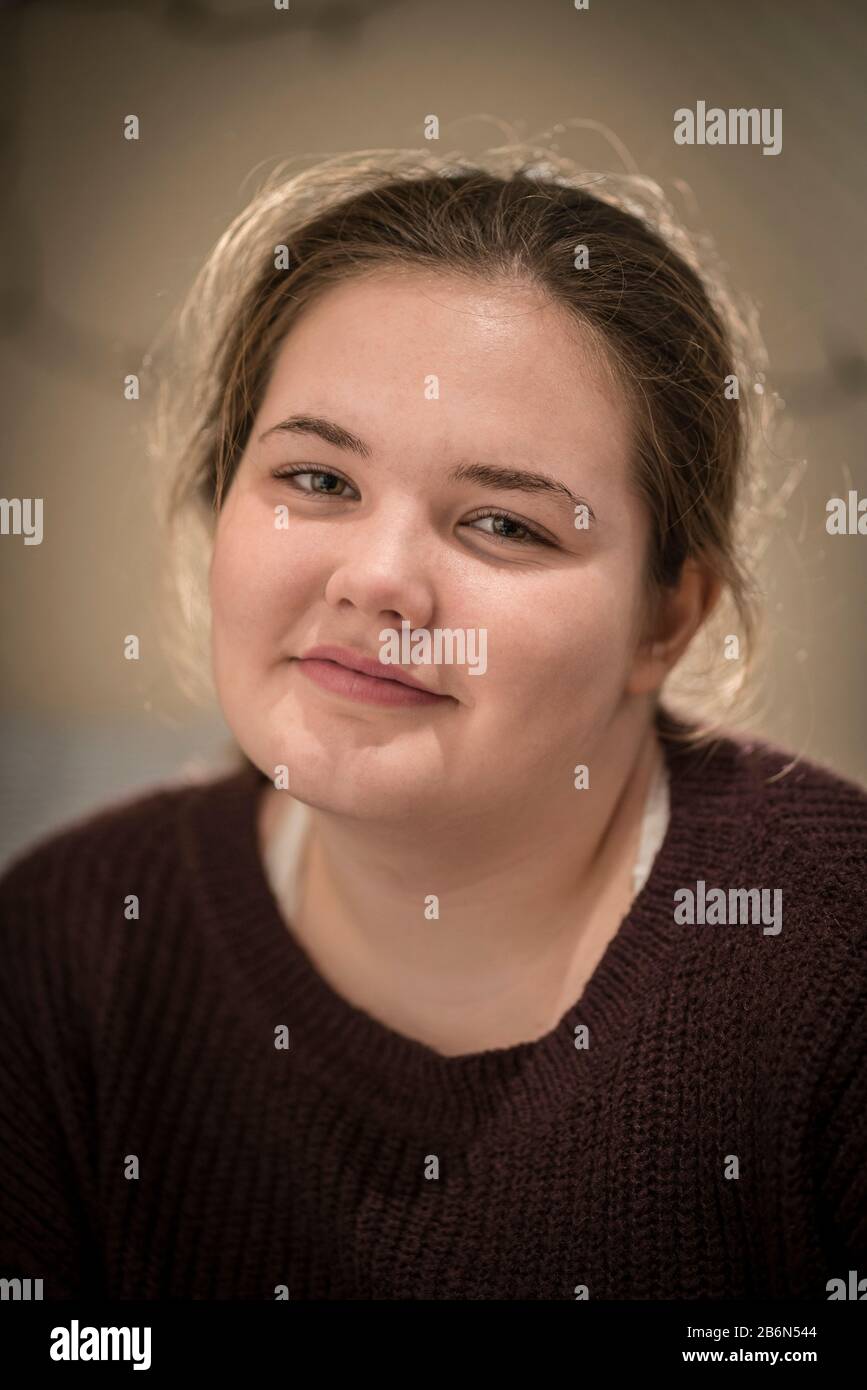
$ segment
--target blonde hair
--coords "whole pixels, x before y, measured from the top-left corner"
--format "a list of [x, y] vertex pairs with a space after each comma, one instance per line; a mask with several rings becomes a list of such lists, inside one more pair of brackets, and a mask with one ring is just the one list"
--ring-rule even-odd
[[[758, 641], [760, 595], [750, 563], [765, 524], [760, 505], [766, 482], [755, 458], [776, 399], [761, 391], [765, 358], [753, 308], [724, 287], [723, 271], [709, 238], [689, 238], [658, 185], [632, 174], [585, 174], [561, 154], [511, 145], [475, 161], [414, 151], [369, 151], [333, 157], [290, 175], [282, 165], [270, 176], [212, 249], [171, 329], [171, 359], [162, 369], [148, 448], [159, 471], [159, 514], [167, 544], [166, 647], [180, 685], [193, 700], [210, 694], [209, 613], [205, 576], [216, 517], [247, 440], [280, 345], [302, 309], [332, 284], [384, 268], [414, 266], [488, 279], [532, 284], [569, 311], [597, 345], [632, 409], [635, 429], [634, 484], [646, 503], [652, 527], [647, 580], [652, 595], [676, 581], [687, 558], [697, 561], [721, 582], [723, 599], [665, 685], [666, 705], [689, 715], [689, 742], [706, 742], [725, 722], [746, 718]], [[740, 659], [722, 661], [723, 637], [738, 638]], [[575, 270], [577, 248], [586, 247], [587, 269]]]

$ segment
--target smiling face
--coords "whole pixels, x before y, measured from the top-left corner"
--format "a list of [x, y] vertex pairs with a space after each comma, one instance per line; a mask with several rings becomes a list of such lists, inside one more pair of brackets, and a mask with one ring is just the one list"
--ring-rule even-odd
[[[649, 529], [646, 511], [630, 485], [630, 415], [573, 319], [530, 286], [493, 287], [444, 274], [389, 270], [329, 288], [305, 309], [281, 345], [258, 416], [217, 520], [210, 575], [213, 672], [223, 713], [242, 750], [270, 777], [285, 763], [292, 795], [328, 811], [387, 819], [447, 811], [476, 815], [572, 793], [572, 768], [603, 754], [618, 710], [648, 688], [647, 668], [638, 651]], [[472, 643], [465, 664], [402, 664], [405, 672], [441, 699], [394, 703], [379, 684], [345, 693], [340, 667], [298, 660], [314, 646], [337, 645], [379, 659], [384, 629], [399, 631], [404, 620], [416, 629], [464, 631]], [[486, 668], [473, 675], [470, 657], [485, 630]], [[294, 416], [295, 428], [274, 428]]]

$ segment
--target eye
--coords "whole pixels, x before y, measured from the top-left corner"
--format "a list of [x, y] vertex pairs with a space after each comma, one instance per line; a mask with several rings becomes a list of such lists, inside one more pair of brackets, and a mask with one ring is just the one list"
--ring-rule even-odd
[[552, 545], [550, 541], [528, 524], [507, 513], [491, 511], [479, 514], [464, 524], [472, 526], [474, 522], [490, 520], [498, 525], [492, 530], [482, 531], [496, 540], [506, 543]]
[[[273, 471], [272, 478], [292, 480], [291, 487], [310, 496], [326, 496], [343, 497], [347, 495], [341, 488], [348, 488], [354, 490], [348, 480], [331, 470], [313, 469], [304, 465], [284, 467]], [[555, 544], [527, 523], [505, 512], [490, 511], [478, 514], [462, 524], [478, 529], [473, 523], [489, 520], [496, 524], [495, 529], [482, 532], [500, 543], [520, 545], [542, 545], [551, 547]], [[310, 480], [309, 485], [300, 483], [301, 478]]]
[[272, 474], [275, 479], [299, 479], [303, 478], [312, 480], [309, 486], [304, 485], [299, 481], [293, 481], [291, 485], [295, 489], [309, 495], [330, 496], [342, 496], [346, 495], [339, 490], [339, 486], [352, 487], [346, 479], [330, 470], [312, 469], [308, 466], [299, 465], [274, 470]]

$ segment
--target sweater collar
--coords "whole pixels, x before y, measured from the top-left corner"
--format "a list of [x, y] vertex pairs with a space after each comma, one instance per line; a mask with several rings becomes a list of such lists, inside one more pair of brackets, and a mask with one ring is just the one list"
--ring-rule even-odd
[[[260, 857], [256, 813], [267, 778], [248, 761], [241, 770], [188, 790], [183, 802], [183, 843], [196, 916], [207, 932], [206, 948], [223, 968], [234, 1006], [252, 1022], [266, 1047], [273, 1046], [274, 1029], [283, 1023], [289, 1031], [289, 1054], [297, 1067], [352, 1104], [387, 1113], [391, 1124], [437, 1123], [473, 1129], [497, 1116], [519, 1126], [555, 1112], [565, 1090], [570, 1094], [628, 1024], [631, 1030], [660, 991], [667, 989], [675, 968], [674, 892], [718, 863], [720, 842], [730, 851], [743, 832], [743, 806], [731, 790], [736, 744], [719, 738], [711, 749], [691, 750], [671, 735], [687, 727], [665, 713], [658, 727], [669, 777], [670, 814], [667, 830], [648, 877], [600, 959], [581, 996], [549, 1033], [534, 1041], [452, 1057], [397, 1032], [346, 1000], [322, 977], [282, 917]], [[588, 1047], [576, 1046], [576, 1026], [587, 1025]]]

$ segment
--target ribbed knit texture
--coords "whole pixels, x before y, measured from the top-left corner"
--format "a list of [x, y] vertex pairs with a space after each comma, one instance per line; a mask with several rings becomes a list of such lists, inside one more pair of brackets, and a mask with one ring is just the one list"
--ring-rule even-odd
[[[266, 780], [252, 766], [199, 785], [160, 787], [66, 827], [19, 856], [0, 881], [0, 1204], [0, 1277], [43, 1278], [46, 1299], [91, 1294], [116, 1298], [272, 1299], [283, 1284], [292, 1299], [572, 1299], [583, 1284], [592, 1299], [825, 1298], [828, 1279], [867, 1270], [867, 1006], [864, 957], [867, 793], [816, 765], [792, 760], [768, 744], [724, 739], [707, 756], [666, 743], [672, 816], [651, 874], [576, 1005], [541, 1040], [452, 1059], [399, 1034], [347, 1002], [319, 975], [279, 915], [259, 858], [254, 808]], [[759, 925], [674, 925], [674, 892], [702, 880], [712, 886], [782, 889], [784, 926], [776, 936]], [[123, 916], [129, 894], [140, 897], [139, 920]], [[289, 1049], [274, 1048], [279, 1024], [289, 1028]], [[577, 1024], [589, 1027], [589, 1047], [575, 1048]], [[124, 1176], [131, 1154], [138, 1158], [139, 1177]]]

